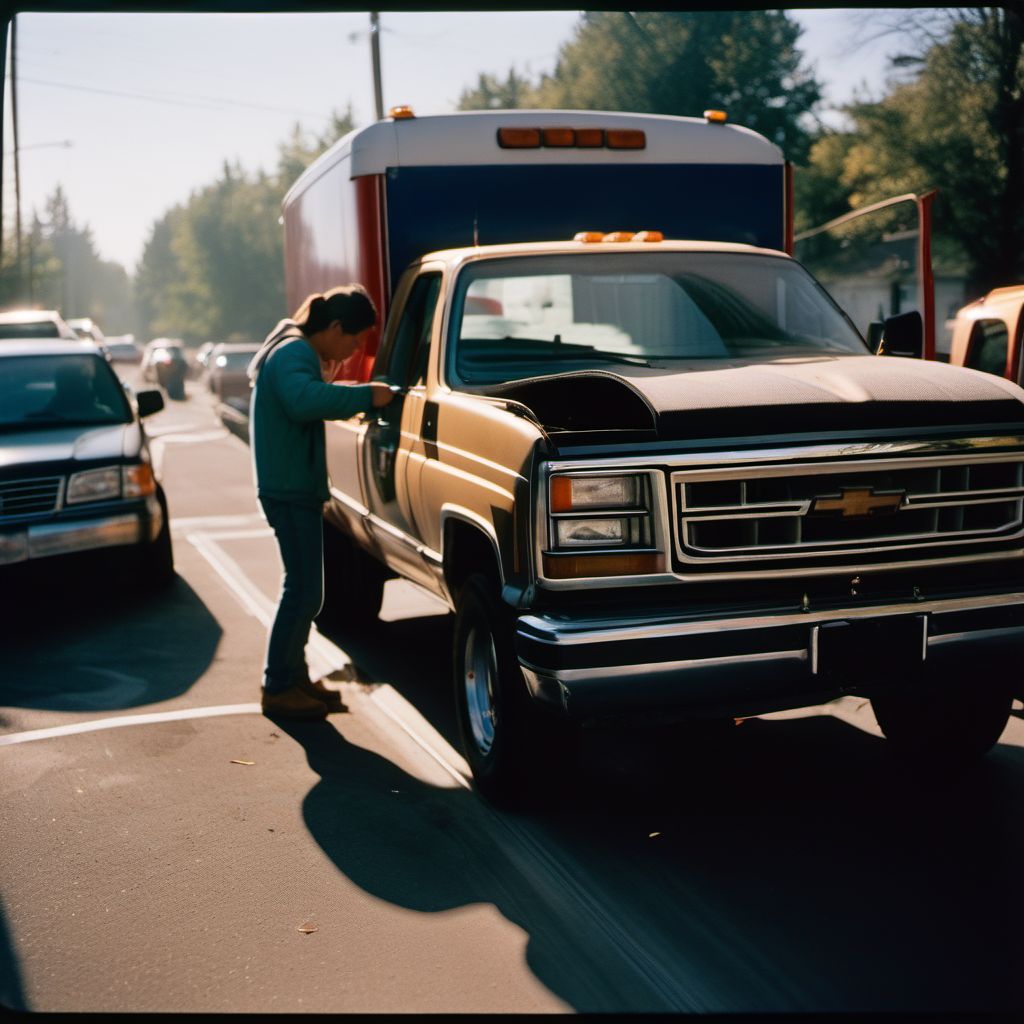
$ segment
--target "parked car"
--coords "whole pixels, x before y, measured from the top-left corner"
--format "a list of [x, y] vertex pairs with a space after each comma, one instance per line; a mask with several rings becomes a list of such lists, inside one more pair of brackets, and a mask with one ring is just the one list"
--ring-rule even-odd
[[260, 347], [258, 344], [220, 344], [212, 352], [209, 359], [208, 385], [210, 390], [220, 402], [247, 409], [250, 396], [250, 383], [247, 373], [248, 365]]
[[160, 384], [172, 399], [181, 400], [185, 398], [185, 381], [188, 374], [188, 363], [183, 342], [179, 339], [159, 338], [148, 343], [144, 352], [141, 366], [143, 380]]
[[80, 339], [90, 341], [97, 345], [109, 358], [109, 352], [107, 344], [107, 339], [97, 323], [89, 318], [72, 318], [67, 320], [68, 325]]
[[74, 341], [80, 338], [56, 310], [19, 309], [0, 312], [0, 339], [59, 338]]
[[993, 289], [982, 298], [961, 308], [953, 321], [950, 362], [1004, 377], [1019, 384], [1024, 384], [1024, 284]]
[[112, 362], [120, 362], [137, 364], [141, 363], [143, 352], [142, 348], [136, 343], [131, 335], [108, 337], [106, 344], [107, 353]]
[[141, 419], [164, 408], [163, 396], [158, 389], [139, 390], [131, 398], [98, 348], [84, 342], [26, 340], [0, 345], [0, 445], [5, 456], [0, 464], [0, 581], [10, 566], [37, 560], [68, 557], [91, 551], [107, 551], [130, 569], [136, 581], [147, 588], [160, 587], [174, 578], [173, 556], [166, 496], [154, 472]]

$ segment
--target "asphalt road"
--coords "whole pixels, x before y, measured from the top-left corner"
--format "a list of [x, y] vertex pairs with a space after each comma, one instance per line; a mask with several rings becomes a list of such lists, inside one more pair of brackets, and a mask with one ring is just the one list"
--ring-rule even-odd
[[1024, 723], [1018, 710], [993, 755], [955, 784], [927, 785], [906, 776], [889, 760], [869, 708], [856, 700], [746, 721], [708, 745], [675, 728], [590, 733], [560, 806], [530, 815], [499, 814], [473, 794], [457, 744], [447, 675], [452, 622], [442, 606], [400, 581], [388, 582], [382, 621], [371, 629], [314, 636], [309, 651], [313, 666], [341, 690], [351, 710], [320, 723], [281, 726], [260, 716], [257, 702], [264, 643], [280, 574], [275, 546], [254, 502], [247, 447], [216, 415], [208, 394], [193, 381], [188, 396], [148, 421], [170, 503], [178, 578], [171, 591], [147, 600], [80, 578], [28, 595], [7, 595], [0, 630], [0, 1001], [9, 1008], [69, 1012], [492, 1012], [663, 1011], [755, 1013], [1019, 1011], [1023, 1006]]

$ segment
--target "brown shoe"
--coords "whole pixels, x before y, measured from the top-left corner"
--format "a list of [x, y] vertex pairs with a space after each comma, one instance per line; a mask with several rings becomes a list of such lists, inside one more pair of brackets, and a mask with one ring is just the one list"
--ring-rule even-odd
[[327, 708], [328, 712], [345, 712], [349, 710], [342, 700], [340, 693], [328, 687], [320, 680], [312, 681], [308, 679], [300, 680], [295, 687], [305, 695], [313, 698], [320, 702]]
[[262, 710], [265, 715], [301, 719], [317, 719], [325, 717], [329, 711], [327, 705], [304, 692], [298, 684], [276, 694], [263, 691], [261, 701]]

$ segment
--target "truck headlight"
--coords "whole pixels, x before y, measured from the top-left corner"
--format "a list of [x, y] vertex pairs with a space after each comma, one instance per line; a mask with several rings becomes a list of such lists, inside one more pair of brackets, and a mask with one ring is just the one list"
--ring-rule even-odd
[[66, 499], [68, 504], [103, 500], [120, 497], [122, 482], [121, 468], [114, 466], [72, 474], [69, 478]]
[[649, 473], [558, 475], [550, 477], [548, 509], [550, 514], [549, 549], [543, 555], [544, 574], [551, 579], [614, 575], [633, 575], [660, 571], [664, 563], [662, 552], [656, 548], [651, 479]]

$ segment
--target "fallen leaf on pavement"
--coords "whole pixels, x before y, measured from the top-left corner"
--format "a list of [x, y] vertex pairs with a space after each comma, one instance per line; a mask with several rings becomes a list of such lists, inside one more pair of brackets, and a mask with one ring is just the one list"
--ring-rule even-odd
[[230, 763], [242, 765], [249, 765], [247, 766], [255, 765], [254, 761], [235, 759], [231, 759]]
[[304, 934], [310, 934], [318, 931], [318, 926], [311, 922], [307, 922], [302, 925], [298, 926], [297, 931], [298, 931]]

